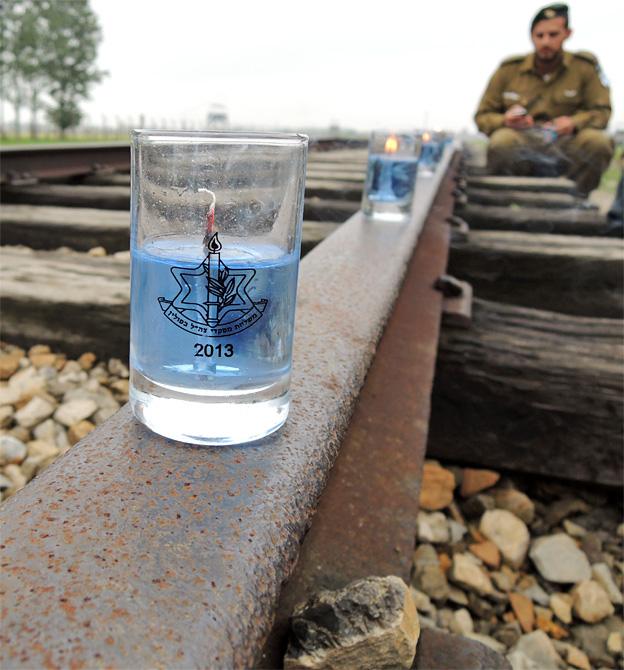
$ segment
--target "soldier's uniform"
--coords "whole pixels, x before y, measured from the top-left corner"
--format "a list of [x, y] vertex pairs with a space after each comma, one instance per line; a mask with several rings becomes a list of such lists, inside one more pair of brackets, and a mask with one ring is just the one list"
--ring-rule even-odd
[[[576, 181], [578, 192], [585, 195], [598, 186], [602, 173], [610, 162], [613, 152], [613, 142], [602, 130], [607, 125], [611, 112], [609, 87], [595, 56], [588, 52], [564, 52], [559, 69], [549, 74], [539, 75], [534, 66], [534, 54], [509, 58], [502, 63], [492, 77], [480, 102], [475, 118], [479, 130], [490, 136], [488, 151], [488, 168], [495, 174], [508, 174], [523, 175], [540, 174], [540, 166], [559, 163], [557, 169]], [[514, 105], [521, 105], [533, 118], [538, 127], [534, 130], [516, 130], [503, 126], [504, 113]], [[574, 134], [555, 138], [547, 131], [539, 131], [539, 125], [560, 116], [570, 116], [576, 125]]]

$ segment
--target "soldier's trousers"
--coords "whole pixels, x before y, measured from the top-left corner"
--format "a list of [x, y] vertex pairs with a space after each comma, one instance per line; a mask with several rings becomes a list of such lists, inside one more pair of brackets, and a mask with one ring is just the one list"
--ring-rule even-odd
[[548, 141], [548, 135], [538, 130], [519, 131], [508, 128], [502, 128], [495, 131], [490, 137], [487, 156], [489, 172], [493, 174], [525, 176], [547, 176], [564, 175], [575, 181], [578, 193], [585, 196], [598, 186], [602, 174], [609, 164], [613, 154], [613, 142], [604, 131], [593, 129], [582, 129], [574, 135], [558, 137], [554, 142]]

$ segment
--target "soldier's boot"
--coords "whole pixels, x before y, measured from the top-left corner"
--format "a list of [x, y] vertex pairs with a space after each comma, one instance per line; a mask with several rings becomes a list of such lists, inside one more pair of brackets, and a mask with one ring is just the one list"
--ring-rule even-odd
[[573, 136], [560, 138], [556, 143], [571, 162], [566, 176], [575, 181], [578, 195], [582, 197], [587, 197], [591, 191], [598, 187], [602, 174], [608, 166], [613, 155], [613, 143], [611, 139], [605, 132], [595, 129], [583, 129]]
[[530, 149], [528, 138], [521, 132], [508, 128], [500, 128], [492, 133], [489, 140], [487, 155], [488, 173], [495, 175], [506, 175], [529, 176], [532, 171], [532, 164], [528, 156]]

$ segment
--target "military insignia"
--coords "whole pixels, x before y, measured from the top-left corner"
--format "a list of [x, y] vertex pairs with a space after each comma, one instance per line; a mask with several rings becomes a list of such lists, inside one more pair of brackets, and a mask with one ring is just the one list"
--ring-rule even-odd
[[555, 9], [549, 8], [544, 11], [544, 16], [549, 19], [554, 18], [556, 15], [556, 11], [554, 10]]
[[568, 89], [570, 90], [564, 90], [564, 96], [570, 98], [575, 97], [577, 94], [577, 90], [573, 89]]
[[515, 101], [520, 99], [520, 95], [517, 93], [513, 91], [504, 91], [502, 94], [504, 98]]
[[192, 334], [209, 337], [227, 337], [248, 328], [261, 318], [268, 304], [266, 299], [254, 300], [250, 297], [248, 291], [256, 272], [253, 268], [230, 268], [220, 258], [221, 245], [216, 232], [210, 240], [208, 247], [209, 252], [205, 259], [196, 268], [180, 267], [172, 267], [170, 271], [178, 286], [178, 293], [172, 298], [159, 297], [158, 302], [164, 316], [176, 326]]

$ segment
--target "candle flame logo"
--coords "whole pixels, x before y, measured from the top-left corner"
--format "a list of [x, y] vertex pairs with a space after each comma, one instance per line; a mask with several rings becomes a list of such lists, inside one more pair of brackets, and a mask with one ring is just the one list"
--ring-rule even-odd
[[390, 135], [386, 140], [384, 149], [385, 153], [394, 153], [398, 150], [399, 144], [397, 137], [394, 135]]
[[423, 141], [427, 142], [431, 140], [431, 136], [430, 133], [426, 132], [424, 132], [422, 136]]
[[207, 246], [210, 253], [215, 253], [219, 252], [222, 248], [222, 244], [220, 242], [218, 238], [218, 233], [214, 233], [211, 237]]

